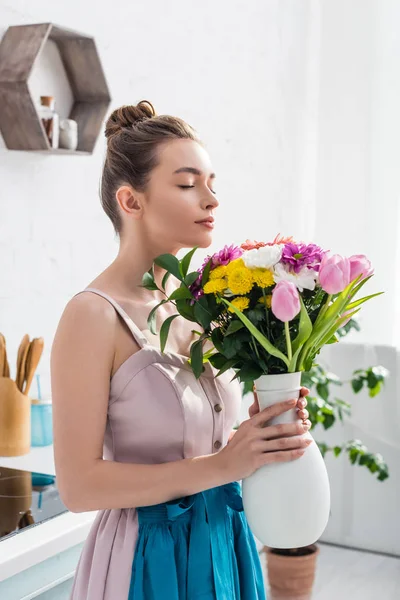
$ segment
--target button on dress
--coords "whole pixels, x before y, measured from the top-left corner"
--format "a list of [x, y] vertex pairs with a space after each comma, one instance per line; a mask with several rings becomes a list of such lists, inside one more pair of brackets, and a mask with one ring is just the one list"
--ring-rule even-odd
[[[100, 510], [97, 514], [83, 548], [76, 571], [70, 600], [266, 600], [261, 566], [254, 538], [249, 528], [243, 509], [240, 482], [234, 482], [156, 505]], [[171, 352], [162, 352], [152, 345], [119, 304], [107, 294], [94, 288], [87, 288], [78, 293], [90, 292], [100, 295], [112, 304], [129, 329], [140, 348], [123, 363], [111, 379], [103, 455], [105, 460], [142, 464], [159, 464], [218, 452], [225, 445], [238, 418], [242, 397], [240, 384], [232, 379], [232, 370], [215, 379], [216, 370], [208, 362], [200, 378], [196, 379], [185, 356]]]

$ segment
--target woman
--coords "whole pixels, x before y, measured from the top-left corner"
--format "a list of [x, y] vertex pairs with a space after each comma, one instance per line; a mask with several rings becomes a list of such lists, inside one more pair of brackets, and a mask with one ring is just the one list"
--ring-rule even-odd
[[[211, 243], [214, 210], [218, 207], [210, 158], [192, 128], [178, 117], [156, 116], [153, 106], [147, 101], [115, 110], [106, 123], [107, 153], [102, 176], [101, 202], [120, 239], [119, 253], [111, 265], [68, 302], [57, 329], [51, 356], [55, 458], [60, 495], [71, 512], [99, 510], [84, 547], [75, 577], [72, 595], [73, 600], [260, 600], [265, 598], [261, 568], [254, 540], [243, 513], [239, 482], [264, 464], [297, 459], [306, 448], [302, 434], [310, 427], [304, 398], [259, 411], [257, 398], [250, 409], [250, 417], [232, 435], [242, 399], [238, 381], [230, 383], [232, 372], [215, 379], [215, 371], [209, 363], [200, 379], [196, 380], [186, 359], [194, 336], [189, 322], [174, 319], [167, 352], [161, 353], [158, 339], [147, 330], [147, 315], [162, 297], [141, 287], [141, 279], [158, 255], [196, 246], [207, 248]], [[280, 427], [268, 425], [268, 419], [297, 405], [299, 422]], [[158, 313], [158, 327], [172, 311], [167, 303]], [[155, 279], [160, 284], [165, 272], [155, 268]], [[170, 292], [177, 284], [169, 279]]]

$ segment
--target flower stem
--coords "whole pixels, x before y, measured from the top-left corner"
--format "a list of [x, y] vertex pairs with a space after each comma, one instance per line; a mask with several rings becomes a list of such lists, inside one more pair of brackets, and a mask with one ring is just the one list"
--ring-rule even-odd
[[287, 322], [285, 322], [285, 332], [287, 348], [287, 352], [289, 361], [291, 361], [292, 357], [292, 348], [290, 335], [289, 328], [289, 323]]

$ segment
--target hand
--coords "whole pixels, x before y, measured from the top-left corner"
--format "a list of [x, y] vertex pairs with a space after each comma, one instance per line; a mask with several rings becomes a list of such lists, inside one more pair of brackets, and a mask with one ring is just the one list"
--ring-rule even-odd
[[[307, 387], [302, 387], [300, 391], [300, 397], [297, 403], [296, 408], [298, 416], [305, 424], [309, 424], [311, 427], [311, 423], [308, 419], [309, 413], [305, 408], [307, 405], [307, 400], [304, 398], [311, 392]], [[255, 386], [254, 385], [253, 392], [254, 396], [254, 400], [253, 404], [249, 408], [249, 416], [251, 417], [255, 415], [260, 412], [258, 398]]]
[[230, 481], [236, 481], [247, 477], [263, 465], [270, 463], [291, 461], [300, 457], [313, 440], [307, 433], [312, 423], [306, 424], [301, 419], [295, 422], [267, 425], [271, 419], [289, 410], [293, 410], [298, 404], [298, 399], [276, 403], [255, 414], [247, 420], [242, 422], [230, 441], [214, 458], [218, 463], [218, 468], [223, 471]]
[[[303, 422], [305, 424], [311, 426], [311, 422], [308, 418], [310, 413], [304, 408], [307, 406], [307, 400], [304, 398], [311, 392], [307, 387], [302, 387], [300, 391], [300, 396], [297, 402], [296, 408], [298, 416]], [[258, 398], [255, 386], [253, 388], [254, 402], [249, 408], [249, 417], [252, 417], [260, 412]], [[228, 443], [231, 441], [237, 430], [233, 430], [230, 434], [228, 439]]]

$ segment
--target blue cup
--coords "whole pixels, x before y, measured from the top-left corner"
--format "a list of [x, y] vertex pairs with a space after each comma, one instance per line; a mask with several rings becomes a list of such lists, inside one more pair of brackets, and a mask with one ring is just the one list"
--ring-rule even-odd
[[31, 403], [31, 446], [46, 446], [53, 443], [52, 416], [52, 403], [37, 403], [39, 404]]

